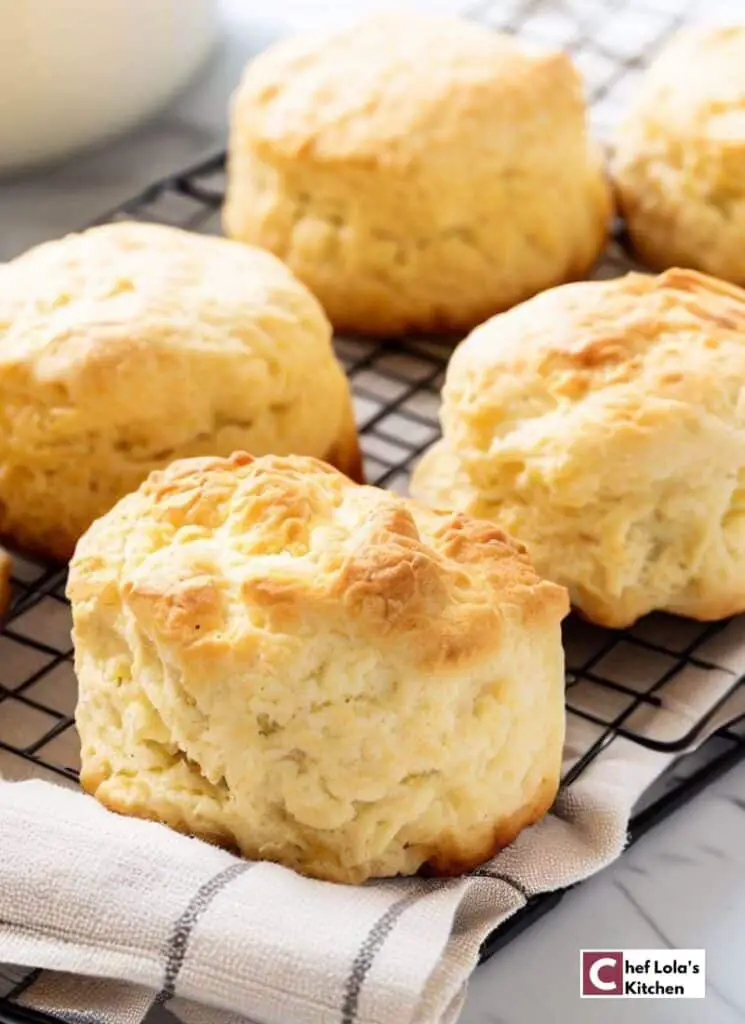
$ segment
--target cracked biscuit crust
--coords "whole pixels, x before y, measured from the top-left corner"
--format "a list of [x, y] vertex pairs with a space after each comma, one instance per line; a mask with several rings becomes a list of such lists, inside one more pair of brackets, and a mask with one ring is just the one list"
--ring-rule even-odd
[[225, 225], [228, 235], [268, 248], [281, 257], [314, 292], [338, 329], [390, 336], [412, 330], [464, 329], [544, 288], [583, 275], [604, 245], [610, 212], [608, 188], [586, 135], [584, 101], [579, 77], [566, 55], [527, 56], [508, 37], [456, 19], [412, 14], [378, 16], [332, 35], [283, 41], [251, 62], [233, 101]]
[[154, 225], [121, 223], [98, 228], [40, 246], [0, 267], [0, 533], [21, 547], [55, 558], [68, 558], [86, 526], [157, 468], [177, 457], [205, 454], [229, 455], [235, 449], [247, 449], [256, 454], [307, 454], [325, 458], [359, 479], [361, 468], [347, 381], [332, 351], [330, 326], [316, 300], [274, 256], [236, 243]]
[[648, 611], [663, 610], [704, 620], [716, 619], [745, 610], [745, 399], [745, 291], [688, 270], [671, 270], [658, 277], [634, 274], [611, 281], [567, 285], [544, 294], [478, 328], [456, 350], [447, 374], [442, 415], [445, 440], [433, 447], [416, 470], [411, 493], [432, 506], [458, 509], [496, 522], [524, 542], [539, 572], [568, 588], [573, 604], [593, 621], [612, 627], [626, 627]]
[[347, 882], [426, 869], [443, 874], [457, 873], [483, 861], [546, 811], [556, 793], [563, 740], [563, 659], [559, 623], [569, 607], [565, 590], [537, 578], [522, 548], [493, 525], [459, 515], [437, 514], [382, 490], [355, 485], [331, 467], [312, 459], [234, 455], [229, 459], [184, 460], [156, 474], [87, 531], [71, 564], [70, 583], [80, 700], [77, 713], [85, 788], [114, 811], [158, 819], [178, 829], [239, 849], [246, 856], [277, 861], [312, 876]]
[[745, 286], [745, 58], [745, 25], [689, 28], [680, 32], [661, 54], [643, 78], [637, 96], [618, 133], [612, 165], [618, 199], [635, 249], [645, 262], [658, 269], [676, 265], [695, 268]]

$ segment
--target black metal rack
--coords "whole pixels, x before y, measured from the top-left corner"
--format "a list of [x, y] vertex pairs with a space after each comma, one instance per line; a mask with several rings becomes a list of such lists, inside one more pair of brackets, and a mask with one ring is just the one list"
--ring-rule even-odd
[[[656, 614], [624, 632], [604, 630], [572, 619], [566, 627], [568, 722], [582, 722], [587, 742], [565, 774], [562, 785], [569, 786], [619, 737], [671, 756], [689, 750], [745, 679], [745, 622], [738, 620], [708, 625]], [[0, 772], [16, 778], [36, 773], [71, 784], [77, 780], [77, 741], [73, 718], [75, 691], [64, 566], [47, 566], [19, 559], [15, 563], [13, 603], [0, 636]], [[440, 338], [421, 338], [387, 342], [339, 338], [335, 347], [351, 381], [368, 483], [403, 492], [419, 456], [438, 436], [439, 393], [453, 341]], [[205, 233], [220, 233], [219, 212], [224, 192], [224, 154], [220, 153], [194, 167], [159, 181], [95, 222], [134, 219], [168, 224]], [[745, 721], [719, 730], [697, 753], [677, 760], [639, 805], [629, 828], [632, 843], [745, 756]], [[555, 40], [579, 57], [591, 51], [605, 75], [604, 84], [591, 86], [591, 97], [602, 104], [682, 20], [680, 13], [666, 15], [640, 55], [620, 57], [597, 43], [596, 29], [630, 10], [645, 10], [633, 0], [583, 0], [590, 15], [577, 19], [572, 41]], [[526, 35], [543, 8], [539, 0], [480, 3], [470, 13], [491, 25]], [[486, 959], [559, 902], [563, 892], [535, 897], [483, 944], [482, 958]], [[11, 972], [4, 978], [0, 967], [0, 1023], [52, 1020], [13, 1003], [33, 975]], [[672, 694], [704, 682], [715, 697], [691, 719], [682, 713]], [[616, 276], [631, 267], [619, 234], [597, 269], [596, 277]]]

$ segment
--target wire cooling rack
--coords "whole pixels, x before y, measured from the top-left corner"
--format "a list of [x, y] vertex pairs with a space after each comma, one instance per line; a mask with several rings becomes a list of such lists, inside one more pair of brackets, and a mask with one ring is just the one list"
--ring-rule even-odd
[[[625, 632], [607, 631], [571, 618], [566, 627], [568, 721], [581, 722], [586, 741], [561, 784], [571, 786], [594, 759], [614, 741], [622, 738], [666, 754], [679, 755], [693, 744], [742, 684], [745, 673], [745, 617], [710, 625], [654, 614]], [[13, 577], [14, 599], [0, 638], [0, 775], [11, 778], [38, 776], [72, 786], [77, 782], [79, 747], [73, 719], [76, 694], [64, 569], [16, 558]], [[670, 35], [697, 10], [693, 0], [494, 0], [473, 5], [467, 13], [477, 20], [530, 41], [568, 49], [586, 78], [595, 133], [606, 136], [639, 72]], [[335, 347], [351, 381], [368, 482], [404, 493], [418, 458], [438, 436], [439, 393], [453, 343], [430, 337], [385, 343], [339, 337]], [[220, 234], [219, 212], [224, 192], [224, 154], [218, 154], [199, 165], [156, 183], [96, 222], [131, 219], [162, 223], [209, 234]], [[745, 756], [745, 724], [742, 719], [718, 730], [695, 754], [679, 757], [638, 804], [630, 828], [631, 843]], [[485, 959], [557, 903], [563, 892], [536, 897], [485, 943], [482, 954]], [[29, 982], [29, 971], [0, 966], [0, 1021], [45, 1019], [12, 1003]], [[614, 277], [631, 268], [619, 233], [594, 273], [596, 277]], [[692, 718], [685, 697], [704, 690], [712, 697]]]

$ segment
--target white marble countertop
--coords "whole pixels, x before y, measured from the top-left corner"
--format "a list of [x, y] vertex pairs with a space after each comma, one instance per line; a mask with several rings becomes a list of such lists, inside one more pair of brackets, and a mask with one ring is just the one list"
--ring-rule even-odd
[[[529, 1024], [543, 1020], [558, 1024], [626, 1022], [632, 1015], [639, 1024], [732, 1024], [745, 1018], [745, 768], [743, 763], [652, 832], [611, 868], [566, 896], [561, 904], [476, 972], [460, 1024]], [[132, 194], [156, 178], [200, 159], [223, 145], [227, 99], [246, 57], [291, 25], [338, 15], [340, 7], [314, 0], [274, 0], [275, 20], [251, 15], [254, 5], [243, 0], [227, 0], [224, 10], [227, 30], [219, 50], [173, 107], [127, 137], [62, 165], [0, 184], [0, 258], [6, 258], [39, 241], [78, 227]], [[666, 946], [707, 948], [709, 989], [706, 1000], [580, 1001], [578, 994], [578, 952], [581, 947], [641, 948]], [[454, 10], [464, 7], [458, 0], [420, 0], [419, 5]], [[371, 0], [357, 0], [344, 7], [345, 16], [354, 10], [384, 6]]]
[[[560, 904], [476, 971], [459, 1024], [533, 1024], [542, 1021], [558, 1024], [626, 1024], [632, 1017], [636, 1024], [734, 1024], [745, 1019], [745, 767], [743, 763], [648, 834], [611, 867], [566, 895]], [[578, 961], [580, 948], [626, 949], [667, 947], [707, 949], [707, 996], [705, 1000], [586, 1000], [579, 999]]]

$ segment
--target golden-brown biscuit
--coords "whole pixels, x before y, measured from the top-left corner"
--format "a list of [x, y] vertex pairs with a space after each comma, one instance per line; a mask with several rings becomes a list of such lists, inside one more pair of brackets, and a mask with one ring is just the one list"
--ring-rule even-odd
[[185, 459], [156, 474], [91, 527], [76, 549], [69, 580], [80, 696], [76, 719], [82, 742], [82, 784], [103, 803], [118, 812], [161, 820], [170, 826], [321, 878], [348, 882], [427, 869], [445, 875], [463, 871], [487, 859], [547, 810], [557, 790], [564, 728], [561, 620], [569, 607], [565, 590], [537, 578], [522, 548], [491, 524], [432, 512], [382, 490], [358, 486], [324, 463], [308, 458], [251, 457], [240, 452], [229, 459]]
[[745, 286], [745, 25], [728, 27], [698, 27], [680, 31], [648, 71], [633, 104], [618, 133], [613, 168], [619, 202], [633, 244], [641, 259], [659, 270], [671, 266], [692, 267]]
[[411, 493], [433, 506], [453, 508], [495, 521], [525, 543], [539, 573], [567, 587], [573, 603], [592, 621], [620, 628], [655, 608], [704, 620], [717, 619], [745, 609], [745, 291], [688, 270], [672, 270], [658, 277], [634, 274], [615, 280], [568, 285], [552, 290], [481, 326], [456, 350], [447, 373], [442, 417], [445, 440], [428, 453], [415, 474]]
[[604, 245], [610, 212], [608, 190], [599, 162], [588, 141], [581, 81], [569, 58], [561, 53], [534, 56], [524, 53], [511, 38], [455, 18], [410, 13], [378, 15], [341, 31], [283, 41], [251, 62], [233, 101], [225, 227], [229, 236], [266, 247], [281, 257], [321, 301], [336, 328], [385, 336], [410, 331], [464, 329], [548, 286], [583, 275]]
[[325, 458], [355, 478], [360, 476], [360, 461], [348, 385], [331, 347], [331, 328], [318, 303], [273, 255], [235, 243], [155, 225], [118, 223], [47, 243], [0, 267], [0, 535], [31, 551], [64, 560], [87, 525], [157, 468], [182, 455], [227, 454], [240, 447], [256, 453], [307, 454]]

